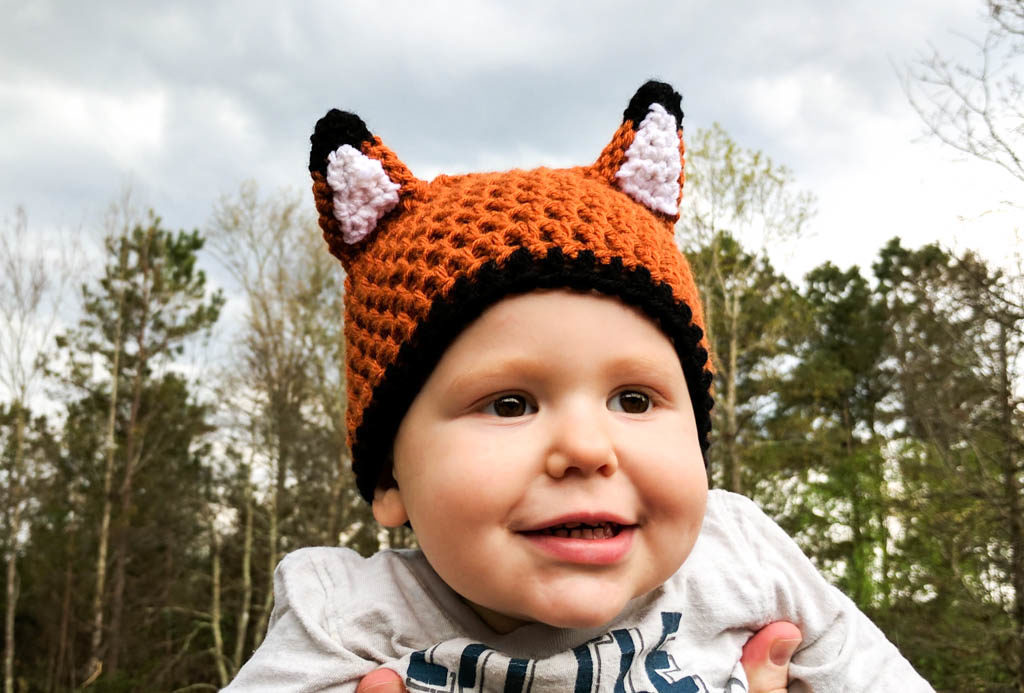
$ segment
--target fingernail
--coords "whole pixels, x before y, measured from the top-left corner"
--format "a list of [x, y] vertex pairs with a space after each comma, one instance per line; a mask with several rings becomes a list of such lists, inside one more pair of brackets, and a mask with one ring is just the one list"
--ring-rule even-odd
[[769, 652], [769, 656], [772, 663], [778, 666], [786, 665], [802, 641], [799, 639], [784, 639], [775, 641], [772, 645]]

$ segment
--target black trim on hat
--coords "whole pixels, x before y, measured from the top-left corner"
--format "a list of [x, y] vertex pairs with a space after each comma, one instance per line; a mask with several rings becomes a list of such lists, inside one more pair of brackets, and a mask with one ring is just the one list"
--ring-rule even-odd
[[347, 144], [359, 150], [363, 142], [372, 140], [372, 135], [360, 117], [352, 113], [332, 108], [324, 117], [317, 121], [314, 131], [310, 138], [311, 146], [309, 169], [311, 173], [318, 172], [326, 176], [327, 158], [328, 154], [343, 145]]
[[683, 112], [681, 108], [681, 95], [669, 84], [662, 82], [651, 80], [642, 85], [633, 96], [623, 114], [623, 122], [631, 120], [637, 128], [649, 112], [651, 104], [659, 103], [675, 118], [677, 130], [682, 127]]
[[388, 367], [364, 412], [362, 421], [355, 433], [352, 455], [357, 485], [363, 497], [371, 503], [377, 485], [388, 485], [393, 444], [401, 421], [444, 353], [458, 335], [492, 305], [506, 297], [541, 289], [595, 290], [644, 311], [671, 340], [681, 363], [693, 406], [700, 446], [706, 466], [713, 401], [710, 391], [712, 376], [706, 368], [708, 353], [699, 343], [704, 333], [693, 323], [691, 309], [684, 303], [676, 300], [667, 284], [654, 281], [646, 268], [626, 269], [619, 257], [600, 264], [591, 251], [582, 251], [574, 257], [566, 257], [561, 248], [551, 248], [545, 258], [536, 258], [526, 249], [518, 250], [499, 266], [496, 261], [489, 261], [471, 277], [460, 277], [446, 296], [435, 301], [427, 316], [410, 339], [402, 345], [394, 363]]

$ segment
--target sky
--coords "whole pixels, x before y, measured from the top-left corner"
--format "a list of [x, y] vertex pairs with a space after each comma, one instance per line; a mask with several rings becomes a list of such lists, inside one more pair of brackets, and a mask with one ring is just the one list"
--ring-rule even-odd
[[216, 200], [252, 178], [267, 192], [283, 187], [308, 191], [308, 138], [317, 119], [333, 106], [358, 113], [421, 179], [444, 173], [591, 162], [610, 138], [633, 91], [652, 76], [672, 83], [682, 94], [688, 134], [718, 121], [741, 146], [762, 151], [791, 169], [796, 187], [818, 198], [808, 236], [789, 249], [770, 249], [776, 265], [795, 278], [824, 261], [868, 267], [885, 241], [898, 234], [911, 247], [933, 241], [977, 250], [1000, 262], [1017, 250], [1014, 230], [1024, 228], [1023, 208], [1002, 203], [1021, 200], [1022, 184], [990, 164], [969, 159], [923, 136], [923, 127], [906, 100], [897, 72], [933, 46], [951, 57], [971, 57], [969, 39], [983, 36], [981, 0], [768, 0], [760, 2], [480, 0], [472, 2], [409, 1], [185, 2], [4, 0], [0, 34], [0, 217], [24, 206], [32, 232], [43, 238], [53, 229], [91, 229], [126, 185], [171, 228], [203, 227]]

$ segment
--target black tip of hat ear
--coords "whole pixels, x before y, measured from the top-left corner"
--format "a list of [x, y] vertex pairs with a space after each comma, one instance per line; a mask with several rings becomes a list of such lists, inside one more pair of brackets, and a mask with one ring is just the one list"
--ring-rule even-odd
[[361, 118], [352, 113], [332, 108], [324, 117], [317, 121], [314, 131], [310, 138], [311, 146], [309, 169], [311, 173], [318, 172], [325, 175], [327, 164], [327, 156], [331, 152], [346, 144], [359, 150], [363, 143], [372, 139], [372, 135]]
[[623, 114], [623, 122], [630, 119], [636, 127], [645, 119], [652, 103], [657, 103], [663, 106], [669, 114], [673, 115], [676, 121], [677, 129], [682, 127], [683, 112], [681, 108], [681, 95], [669, 84], [662, 82], [651, 80], [641, 86], [631, 99]]

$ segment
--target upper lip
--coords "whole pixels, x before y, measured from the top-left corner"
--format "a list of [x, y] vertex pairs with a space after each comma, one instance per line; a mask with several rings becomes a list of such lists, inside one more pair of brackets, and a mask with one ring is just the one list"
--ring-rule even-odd
[[613, 513], [599, 512], [574, 512], [519, 527], [514, 531], [521, 532], [533, 532], [556, 526], [572, 523], [595, 526], [605, 524], [613, 524], [621, 526], [632, 526], [638, 523]]

